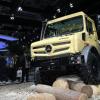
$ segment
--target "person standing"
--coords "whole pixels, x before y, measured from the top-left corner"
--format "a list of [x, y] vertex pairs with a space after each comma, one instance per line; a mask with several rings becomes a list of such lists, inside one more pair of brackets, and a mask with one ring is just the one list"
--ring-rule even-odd
[[16, 80], [14, 78], [14, 60], [13, 56], [9, 55], [6, 59], [6, 65], [8, 68], [8, 76], [11, 81], [12, 81]]
[[8, 81], [6, 71], [6, 61], [4, 57], [0, 55], [0, 81], [3, 81], [1, 82], [6, 81], [4, 82]]
[[22, 68], [20, 66], [17, 71], [16, 77], [19, 83], [20, 81], [21, 83], [22, 75]]
[[21, 62], [22, 72], [22, 81], [23, 83], [25, 78], [26, 78], [26, 82], [30, 81], [29, 80], [29, 75], [30, 63], [30, 58], [25, 52], [24, 54], [21, 58]]
[[26, 78], [26, 82], [30, 81], [29, 80], [29, 76], [30, 64], [30, 58], [27, 54], [27, 56], [25, 56], [25, 66]]
[[16, 80], [17, 71], [19, 68], [20, 67], [19, 62], [19, 56], [15, 54], [13, 57], [14, 59], [14, 65], [13, 76], [13, 80]]

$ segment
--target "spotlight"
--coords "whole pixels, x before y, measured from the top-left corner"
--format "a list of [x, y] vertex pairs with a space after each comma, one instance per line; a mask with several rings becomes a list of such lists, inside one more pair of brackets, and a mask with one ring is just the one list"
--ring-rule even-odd
[[23, 39], [25, 40], [26, 38], [24, 35]]
[[18, 7], [17, 11], [18, 9], [18, 13], [19, 12], [23, 11], [22, 7]]
[[15, 18], [13, 13], [10, 17], [10, 20], [14, 20]]
[[57, 16], [53, 16], [54, 20], [56, 17]]
[[61, 11], [60, 7], [59, 9], [58, 7], [57, 12], [60, 13]]
[[70, 8], [73, 8], [73, 6], [74, 8], [73, 3], [71, 3], [69, 4]]

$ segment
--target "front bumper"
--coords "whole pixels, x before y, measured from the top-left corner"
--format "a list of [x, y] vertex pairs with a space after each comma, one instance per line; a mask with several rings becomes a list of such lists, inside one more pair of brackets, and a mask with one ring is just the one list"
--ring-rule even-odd
[[56, 66], [55, 67], [65, 66], [70, 65], [68, 66], [79, 65], [84, 64], [84, 57], [83, 56], [79, 54], [74, 54], [76, 55], [70, 55], [62, 57], [57, 58], [53, 58], [41, 59], [35, 58], [34, 61], [34, 67], [43, 67], [48, 68], [54, 66], [52, 67]]
[[63, 65], [67, 63], [68, 61], [69, 60], [65, 57], [61, 58], [57, 58], [49, 59], [50, 58], [46, 59], [34, 59], [34, 66], [37, 67], [43, 67], [56, 66]]

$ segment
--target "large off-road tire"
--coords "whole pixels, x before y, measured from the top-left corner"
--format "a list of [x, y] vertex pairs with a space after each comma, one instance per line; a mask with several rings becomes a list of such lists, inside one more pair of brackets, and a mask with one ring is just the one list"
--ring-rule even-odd
[[47, 72], [39, 70], [39, 71], [35, 73], [34, 83], [37, 84], [45, 84], [50, 85], [54, 82], [52, 81], [56, 81], [53, 79], [55, 77], [53, 76], [52, 75], [50, 72]]
[[56, 70], [55, 71], [51, 71], [49, 70], [47, 71], [41, 71], [41, 83], [49, 85], [52, 85], [54, 81], [55, 81], [58, 76], [60, 76], [60, 72]]
[[64, 72], [57, 70], [51, 71], [53, 70], [49, 71], [51, 70], [46, 71], [48, 70], [38, 70], [40, 71], [36, 72], [35, 78], [35, 82], [34, 80], [35, 84], [43, 84], [52, 85], [53, 83], [56, 79], [57, 78], [63, 75], [65, 75], [65, 72]]
[[99, 65], [100, 67], [99, 63], [99, 59], [94, 53], [90, 52], [89, 51], [88, 60], [87, 58], [87, 63], [84, 65], [80, 67], [80, 72], [82, 80], [87, 84], [98, 84], [98, 80], [99, 78], [98, 77], [100, 72], [99, 71]]

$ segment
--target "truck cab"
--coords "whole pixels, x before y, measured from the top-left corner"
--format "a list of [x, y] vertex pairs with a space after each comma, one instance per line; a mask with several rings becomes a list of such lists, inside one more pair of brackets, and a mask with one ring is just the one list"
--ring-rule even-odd
[[[99, 61], [98, 61], [100, 53], [100, 48], [98, 40], [98, 38], [94, 21], [83, 12], [79, 12], [77, 13], [71, 14], [66, 16], [54, 19], [55, 20], [47, 21], [45, 27], [43, 27], [41, 34], [41, 40], [33, 43], [31, 45], [31, 57], [34, 62], [38, 62], [38, 65], [36, 66], [40, 66], [42, 68], [42, 72], [45, 69], [50, 70], [52, 69], [56, 71], [59, 69], [60, 70], [68, 70], [68, 66], [80, 66], [76, 68], [79, 69], [80, 73], [83, 73], [82, 76], [81, 74], [83, 80], [87, 83], [97, 83], [97, 78], [95, 79], [99, 74], [97, 76], [93, 74], [97, 73], [98, 72], [93, 72], [92, 70], [96, 69], [96, 71], [99, 69]], [[91, 80], [86, 79], [86, 75], [84, 75], [84, 72], [90, 77], [92, 73], [92, 76]], [[90, 69], [91, 71], [91, 73], [87, 73]], [[97, 63], [97, 65], [96, 65], [92, 63]], [[87, 66], [89, 69], [88, 71]], [[92, 79], [93, 77], [95, 80]], [[62, 67], [63, 66], [65, 67]]]

